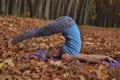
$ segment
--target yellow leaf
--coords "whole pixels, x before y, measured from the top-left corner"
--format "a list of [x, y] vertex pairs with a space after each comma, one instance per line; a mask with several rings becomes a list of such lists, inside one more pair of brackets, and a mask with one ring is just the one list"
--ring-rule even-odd
[[6, 22], [3, 22], [3, 24], [6, 24]]
[[85, 79], [83, 75], [80, 75], [80, 80], [85, 80]]
[[18, 53], [24, 54], [25, 52], [25, 50], [22, 50]]
[[6, 63], [12, 67], [16, 66], [15, 65], [12, 60], [13, 59], [7, 59], [3, 62]]
[[88, 66], [87, 68], [89, 73], [95, 72], [95, 68], [91, 67], [93, 66]]
[[58, 78], [58, 77], [54, 79], [52, 80], [62, 80]]
[[85, 44], [89, 45], [93, 45], [95, 43], [89, 42], [85, 42]]
[[104, 70], [104, 66], [102, 65], [100, 65], [96, 71], [96, 72], [98, 79], [102, 80], [106, 80], [109, 76], [108, 77], [107, 71]]
[[55, 61], [57, 62], [50, 60], [50, 62], [49, 60], [50, 64], [60, 66], [62, 65], [62, 62], [60, 61]]
[[68, 78], [70, 74], [67, 72], [63, 74], [63, 77]]
[[8, 25], [11, 27], [14, 25], [10, 24]]
[[2, 67], [6, 65], [4, 64], [7, 64], [13, 67], [15, 66], [13, 62], [12, 63], [12, 59], [7, 59], [2, 63], [0, 63], [0, 69], [4, 68]]
[[0, 63], [0, 69], [2, 69], [5, 63]]

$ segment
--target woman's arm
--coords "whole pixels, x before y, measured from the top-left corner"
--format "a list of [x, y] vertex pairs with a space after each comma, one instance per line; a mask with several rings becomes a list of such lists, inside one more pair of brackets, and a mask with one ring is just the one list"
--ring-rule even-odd
[[[90, 55], [86, 54], [82, 54], [82, 53], [77, 56], [73, 56], [67, 53], [63, 53], [65, 54], [62, 54], [61, 59], [69, 61], [74, 60], [78, 60], [88, 62], [92, 62], [96, 63], [101, 62], [105, 62], [106, 60], [110, 62], [116, 62], [116, 61], [108, 56], [98, 55], [93, 55], [95, 54]], [[60, 54], [60, 48], [52, 47], [50, 49], [52, 52], [52, 56], [56, 56]]]
[[80, 54], [77, 56], [72, 56], [67, 53], [66, 53], [62, 55], [62, 59], [70, 61], [68, 60], [79, 60], [88, 62], [92, 62], [96, 63], [103, 62], [106, 60], [110, 62], [117, 62], [115, 60], [108, 56], [98, 55], [93, 55], [95, 54], [91, 55], [85, 54]]

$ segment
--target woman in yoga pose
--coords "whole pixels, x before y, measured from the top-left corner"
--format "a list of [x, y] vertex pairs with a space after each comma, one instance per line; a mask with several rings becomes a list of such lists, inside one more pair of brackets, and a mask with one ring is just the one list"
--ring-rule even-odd
[[23, 33], [19, 35], [15, 38], [13, 39], [11, 43], [14, 45], [26, 39], [29, 39], [33, 37], [38, 37], [47, 36], [59, 33], [63, 33], [62, 34], [65, 38], [65, 43], [60, 47], [53, 47], [49, 48], [52, 50], [52, 57], [59, 59], [68, 60], [66, 61], [73, 60], [83, 60], [89, 62], [101, 62], [107, 59], [108, 60], [111, 62], [115, 62], [115, 60], [114, 60], [108, 56], [96, 55], [92, 54], [94, 55], [81, 54], [80, 52], [81, 48], [81, 43], [80, 32], [77, 25], [73, 19], [67, 16], [64, 16], [60, 17], [50, 23], [47, 24], [40, 28], [35, 28], [31, 30], [26, 31]]

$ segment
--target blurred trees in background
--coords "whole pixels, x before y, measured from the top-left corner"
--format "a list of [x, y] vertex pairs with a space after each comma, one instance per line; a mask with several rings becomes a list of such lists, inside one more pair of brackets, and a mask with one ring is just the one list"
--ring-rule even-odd
[[120, 0], [0, 0], [0, 14], [3, 15], [11, 15], [27, 17], [36, 17], [42, 19], [55, 19], [60, 16], [70, 16], [80, 25], [90, 25], [101, 26], [110, 27], [108, 26], [116, 27], [120, 26], [120, 7], [119, 9], [120, 4]]

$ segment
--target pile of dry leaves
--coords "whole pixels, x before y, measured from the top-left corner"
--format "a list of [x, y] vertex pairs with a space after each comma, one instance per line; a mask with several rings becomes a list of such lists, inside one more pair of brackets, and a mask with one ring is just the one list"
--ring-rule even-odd
[[[8, 43], [9, 43], [11, 39], [15, 37], [22, 32], [32, 28], [35, 27], [41, 27], [49, 21], [34, 19], [19, 17], [14, 17], [10, 16], [4, 17], [6, 16], [0, 16], [0, 80], [120, 80], [120, 69], [119, 67], [111, 68], [113, 67], [108, 67], [104, 65], [100, 64], [95, 64], [81, 63], [78, 61], [74, 61], [69, 63], [61, 61], [56, 61], [56, 62], [51, 60], [43, 61], [39, 61], [35, 59], [25, 59], [24, 60], [23, 55], [27, 53], [29, 54], [33, 52], [37, 49], [39, 48], [46, 51], [46, 53], [49, 47], [50, 46], [54, 46], [56, 45], [61, 46], [64, 42], [65, 41], [62, 35], [58, 34], [50, 36], [39, 38], [34, 38], [21, 42], [14, 47], [16, 48], [9, 47]], [[105, 28], [85, 26], [79, 26], [81, 32], [82, 44], [82, 48], [81, 52], [87, 54], [97, 54], [108, 55], [112, 57], [120, 57], [120, 29], [116, 28]]]

